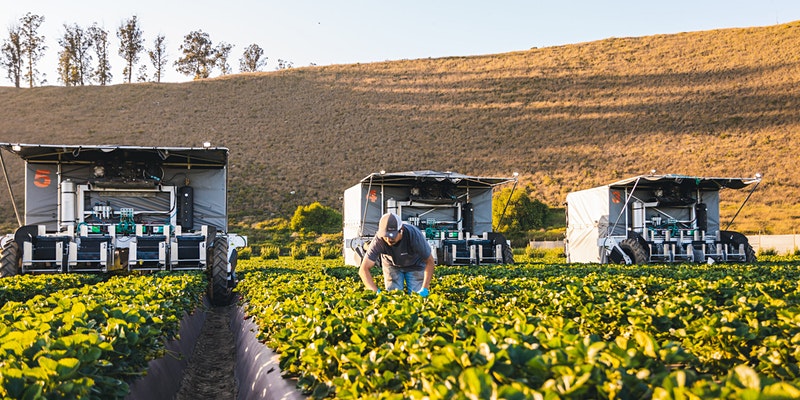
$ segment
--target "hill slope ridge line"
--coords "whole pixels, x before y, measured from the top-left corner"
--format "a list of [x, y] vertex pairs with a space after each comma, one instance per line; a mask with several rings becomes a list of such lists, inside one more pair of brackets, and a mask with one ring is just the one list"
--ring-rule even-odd
[[[239, 221], [291, 215], [296, 206], [318, 201], [338, 209], [343, 190], [374, 171], [449, 170], [472, 175], [508, 176], [516, 171], [533, 196], [555, 207], [563, 203], [566, 193], [649, 172], [710, 176], [752, 176], [759, 171], [766, 178], [731, 228], [746, 232], [792, 233], [800, 217], [800, 177], [793, 173], [797, 155], [793, 144], [800, 141], [800, 47], [800, 21], [774, 26], [622, 38], [490, 55], [297, 68], [267, 73], [242, 74], [185, 83], [150, 83], [80, 87], [0, 88], [0, 142], [197, 146], [206, 141], [231, 149], [229, 208]], [[747, 193], [725, 191], [722, 218], [729, 221]], [[22, 200], [21, 163], [6, 156], [16, 197]], [[14, 218], [10, 206], [1, 207], [0, 218], [10, 223]]]

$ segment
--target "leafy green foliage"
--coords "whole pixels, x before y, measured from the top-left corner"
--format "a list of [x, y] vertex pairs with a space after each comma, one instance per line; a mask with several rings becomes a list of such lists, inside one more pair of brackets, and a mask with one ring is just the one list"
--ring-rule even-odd
[[499, 191], [494, 195], [492, 207], [492, 223], [496, 232], [521, 232], [545, 227], [545, 221], [548, 215], [548, 206], [540, 201], [530, 197], [525, 189], [516, 188], [512, 194], [512, 188], [508, 187]]
[[563, 248], [539, 248], [528, 246], [524, 248], [524, 254], [531, 260], [545, 260], [548, 262], [553, 263], [564, 262], [565, 256]]
[[429, 298], [394, 292], [373, 293], [363, 289], [355, 267], [341, 267], [338, 261], [282, 259], [274, 262], [240, 264], [244, 277], [238, 288], [247, 300], [248, 313], [254, 317], [268, 346], [279, 351], [282, 372], [297, 379], [298, 386], [313, 397], [364, 398], [610, 398], [719, 398], [794, 397], [800, 394], [800, 353], [796, 350], [800, 333], [800, 288], [796, 283], [800, 277], [796, 262], [749, 265], [663, 265], [629, 266], [541, 264], [464, 267], [437, 267]]
[[291, 247], [291, 255], [293, 259], [297, 260], [301, 260], [306, 258], [308, 254], [308, 250], [306, 246], [301, 244], [296, 244]]
[[292, 240], [292, 231], [287, 218], [271, 218], [271, 219], [255, 222], [239, 222], [232, 226], [231, 230], [248, 237], [249, 244], [262, 244], [267, 243], [279, 246], [287, 246]]
[[777, 253], [776, 249], [772, 248], [760, 248], [757, 255], [760, 257], [761, 256], [772, 256], [777, 255]]
[[311, 232], [319, 234], [326, 233], [335, 233], [342, 230], [342, 215], [337, 211], [318, 202], [314, 202], [306, 206], [298, 206], [290, 222], [291, 230], [298, 232]]
[[204, 275], [199, 273], [159, 274], [147, 276], [118, 276], [97, 284], [60, 290], [44, 295], [38, 294], [23, 302], [10, 301], [0, 308], [0, 361], [0, 398], [123, 398], [129, 393], [128, 381], [144, 373], [148, 361], [164, 354], [164, 341], [176, 337], [183, 313], [191, 312], [199, 305], [206, 286]]
[[0, 278], [0, 307], [9, 301], [24, 301], [37, 295], [46, 295], [64, 289], [78, 287], [88, 284], [93, 284], [99, 282], [102, 278], [98, 275], [74, 274], [61, 274], [29, 275], [25, 274], [12, 277]]
[[280, 248], [277, 246], [264, 246], [262, 249], [262, 258], [267, 259], [272, 259], [274, 260], [279, 258], [280, 254]]
[[319, 255], [324, 259], [335, 259], [342, 256], [342, 249], [337, 246], [324, 246], [320, 248]]

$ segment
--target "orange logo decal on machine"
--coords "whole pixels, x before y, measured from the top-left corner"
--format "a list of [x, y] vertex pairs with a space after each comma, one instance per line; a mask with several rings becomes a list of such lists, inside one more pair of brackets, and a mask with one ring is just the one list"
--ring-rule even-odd
[[41, 170], [36, 170], [33, 181], [34, 185], [41, 188], [47, 188], [51, 183], [51, 176], [50, 178], [51, 171], [47, 170], [39, 169]]
[[371, 202], [373, 203], [377, 201], [377, 194], [376, 190], [372, 189], [374, 190], [370, 190], [367, 196], [367, 199]]
[[621, 201], [621, 195], [619, 191], [612, 191], [612, 202], [615, 203], [620, 203]]

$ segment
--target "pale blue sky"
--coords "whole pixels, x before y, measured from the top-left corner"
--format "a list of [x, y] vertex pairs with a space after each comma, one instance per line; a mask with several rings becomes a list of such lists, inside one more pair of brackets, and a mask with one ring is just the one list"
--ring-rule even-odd
[[[365, 63], [378, 61], [492, 54], [617, 37], [641, 36], [734, 27], [764, 26], [800, 20], [800, 0], [674, 0], [653, 2], [645, 0], [587, 1], [552, 0], [548, 1], [472, 0], [336, 1], [286, 0], [281, 1], [209, 0], [178, 1], [166, 0], [141, 0], [126, 2], [102, 0], [0, 0], [0, 38], [7, 38], [7, 29], [28, 11], [46, 17], [39, 33], [46, 36], [48, 50], [39, 65], [50, 85], [58, 85], [56, 69], [58, 38], [64, 33], [63, 24], [74, 24], [87, 28], [94, 22], [108, 30], [111, 40], [113, 83], [122, 83], [122, 60], [117, 54], [116, 30], [124, 20], [137, 15], [149, 49], [156, 34], [165, 34], [169, 61], [165, 81], [187, 81], [192, 78], [176, 72], [172, 62], [180, 56], [179, 49], [185, 35], [194, 30], [204, 30], [215, 44], [222, 42], [234, 44], [228, 64], [238, 73], [238, 61], [245, 47], [254, 42], [263, 48], [269, 61], [265, 70], [275, 70], [278, 58], [293, 62], [294, 66]], [[1, 70], [0, 85], [7, 86], [12, 84]], [[142, 62], [149, 62], [143, 53]]]

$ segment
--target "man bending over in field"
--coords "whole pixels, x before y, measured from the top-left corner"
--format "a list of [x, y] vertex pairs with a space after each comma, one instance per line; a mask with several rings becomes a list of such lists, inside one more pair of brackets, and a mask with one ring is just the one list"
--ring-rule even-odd
[[422, 233], [417, 227], [410, 224], [404, 224], [400, 217], [392, 213], [386, 213], [381, 217], [377, 234], [371, 242], [360, 266], [359, 275], [368, 290], [379, 291], [370, 271], [380, 257], [386, 290], [403, 290], [405, 285], [409, 293], [417, 293], [424, 297], [428, 296], [430, 283], [433, 275], [434, 267], [434, 260], [431, 249]]

